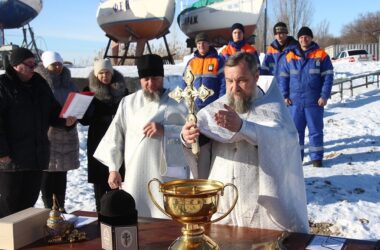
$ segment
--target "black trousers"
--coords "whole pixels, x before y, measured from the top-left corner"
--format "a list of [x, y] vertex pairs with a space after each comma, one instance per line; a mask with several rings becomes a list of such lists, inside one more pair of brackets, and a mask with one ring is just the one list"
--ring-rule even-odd
[[99, 212], [100, 212], [101, 206], [100, 201], [103, 195], [109, 191], [111, 191], [112, 190], [109, 185], [108, 182], [103, 182], [101, 183], [94, 183], [94, 189], [96, 205], [96, 211]]
[[51, 209], [53, 205], [53, 199], [52, 201], [53, 194], [55, 194], [57, 199], [59, 208], [64, 210], [66, 190], [67, 184], [67, 171], [59, 172], [53, 172], [43, 171], [42, 178], [41, 191], [42, 195], [42, 199], [44, 203], [45, 208]]
[[42, 171], [21, 171], [17, 172], [0, 172], [0, 218], [7, 216], [25, 209], [34, 206], [38, 198], [41, 184], [42, 176]]

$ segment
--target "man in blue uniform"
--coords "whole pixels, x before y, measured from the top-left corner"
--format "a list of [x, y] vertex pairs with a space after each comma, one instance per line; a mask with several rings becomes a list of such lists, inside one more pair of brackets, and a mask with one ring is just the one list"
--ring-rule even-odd
[[259, 70], [260, 68], [260, 61], [258, 53], [256, 48], [252, 45], [247, 42], [244, 36], [245, 30], [244, 26], [240, 23], [234, 23], [231, 27], [231, 33], [232, 39], [227, 45], [223, 47], [220, 53], [220, 54], [223, 58], [225, 61], [231, 56], [237, 53], [238, 52], [246, 52], [252, 54], [255, 58], [258, 63]]
[[313, 41], [313, 34], [310, 28], [302, 26], [297, 35], [299, 46], [291, 50], [286, 56], [286, 63], [280, 64], [279, 85], [286, 103], [292, 116], [298, 131], [302, 159], [304, 155], [304, 142], [306, 125], [309, 132], [309, 147], [310, 157], [314, 167], [322, 167], [323, 151], [323, 121], [324, 107], [327, 103], [328, 98], [330, 98], [333, 81], [333, 67], [330, 59], [326, 52]]
[[[195, 40], [197, 49], [194, 53], [194, 57], [190, 59], [186, 66], [184, 75], [188, 69], [194, 74], [195, 78], [194, 83], [194, 87], [197, 89], [203, 85], [209, 89], [213, 89], [214, 94], [205, 100], [203, 102], [201, 99], [197, 98], [195, 102], [197, 110], [199, 110], [206, 106], [225, 94], [226, 90], [223, 70], [224, 62], [223, 58], [219, 55], [214, 47], [210, 46], [209, 39], [207, 34], [203, 32], [196, 34]], [[186, 86], [186, 83], [183, 80], [181, 86], [183, 90]]]
[[275, 39], [268, 48], [264, 58], [262, 67], [261, 68], [261, 75], [273, 75], [278, 82], [279, 68], [280, 63], [285, 63], [285, 56], [289, 51], [291, 49], [295, 48], [298, 44], [297, 40], [295, 40], [292, 36], [288, 36], [288, 30], [286, 24], [282, 22], [279, 22], [274, 25], [273, 30], [274, 35]]

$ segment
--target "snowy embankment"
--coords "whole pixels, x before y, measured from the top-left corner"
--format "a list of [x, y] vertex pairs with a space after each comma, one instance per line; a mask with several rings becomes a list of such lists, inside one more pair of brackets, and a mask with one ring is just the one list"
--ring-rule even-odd
[[[368, 88], [355, 89], [355, 97], [345, 96], [342, 102], [338, 95], [334, 95], [327, 105], [325, 112], [325, 151], [324, 168], [314, 168], [309, 164], [305, 164], [304, 169], [308, 206], [309, 219], [314, 223], [324, 223], [330, 233], [350, 238], [365, 239], [380, 239], [380, 125], [380, 90], [375, 85]], [[87, 183], [87, 172], [86, 145], [87, 127], [79, 126], [81, 147], [80, 151], [81, 165], [77, 170], [69, 171], [66, 204], [67, 212], [78, 210], [95, 210], [95, 204], [92, 185]], [[356, 63], [336, 66], [335, 71], [336, 77], [342, 78], [380, 69], [380, 61], [370, 63]], [[183, 65], [165, 65], [165, 71], [171, 81], [178, 80], [183, 70]], [[136, 68], [132, 66], [117, 68], [129, 76], [137, 75]], [[40, 198], [36, 206], [42, 207], [42, 203]], [[306, 157], [305, 162], [309, 161]]]

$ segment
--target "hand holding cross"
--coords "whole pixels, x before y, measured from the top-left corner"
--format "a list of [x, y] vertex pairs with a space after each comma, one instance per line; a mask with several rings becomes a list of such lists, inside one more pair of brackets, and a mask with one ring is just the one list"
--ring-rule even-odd
[[[195, 89], [194, 84], [195, 79], [193, 74], [188, 67], [183, 78], [186, 84], [186, 86], [184, 90], [177, 86], [173, 91], [169, 93], [169, 97], [170, 97], [180, 103], [183, 98], [187, 106], [188, 110], [187, 122], [190, 122], [196, 125], [197, 123], [197, 118], [195, 112], [195, 98], [199, 98], [204, 101], [215, 93], [212, 89], [208, 89], [203, 83], [198, 89]], [[192, 144], [192, 154], [198, 154], [200, 149], [199, 150], [199, 145], [198, 140]]]

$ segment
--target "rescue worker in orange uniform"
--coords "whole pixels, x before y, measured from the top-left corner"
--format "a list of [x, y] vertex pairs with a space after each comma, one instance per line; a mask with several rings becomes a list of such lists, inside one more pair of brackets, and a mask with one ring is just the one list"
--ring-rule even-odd
[[240, 23], [234, 23], [231, 28], [232, 34], [232, 40], [224, 47], [220, 53], [221, 56], [226, 60], [232, 55], [233, 55], [240, 51], [242, 52], [246, 52], [252, 54], [253, 54], [257, 61], [260, 70], [260, 62], [257, 50], [254, 46], [249, 44], [244, 38], [244, 31], [245, 33], [244, 26]]
[[261, 69], [261, 74], [266, 75], [273, 75], [278, 82], [280, 64], [285, 62], [285, 55], [292, 49], [298, 46], [298, 41], [293, 38], [292, 36], [288, 36], [288, 30], [286, 24], [282, 22], [279, 22], [274, 25], [273, 30], [274, 35], [275, 39], [269, 46], [265, 55]]
[[309, 140], [309, 152], [311, 161], [314, 167], [323, 167], [322, 161], [324, 152], [323, 133], [324, 124], [323, 120], [324, 116], [324, 109], [331, 94], [334, 76], [333, 68], [329, 55], [313, 41], [313, 33], [311, 29], [305, 26], [300, 29], [297, 35], [299, 46], [289, 51], [286, 56], [286, 62], [280, 65], [279, 82], [279, 86], [289, 111], [293, 119], [299, 134], [299, 141], [301, 148], [301, 157], [304, 158], [305, 138], [305, 129], [308, 128]]
[[[213, 95], [209, 97], [204, 101], [198, 98], [195, 101], [196, 106], [197, 110], [199, 110], [225, 94], [226, 90], [225, 83], [223, 68], [224, 64], [224, 61], [222, 57], [218, 55], [218, 53], [214, 47], [210, 46], [209, 41], [208, 35], [203, 32], [196, 35], [195, 40], [197, 49], [194, 53], [194, 57], [189, 60], [185, 69], [184, 75], [189, 68], [194, 75], [195, 79], [193, 84], [196, 89], [200, 88], [202, 84], [209, 89], [213, 89], [214, 93]], [[186, 88], [186, 84], [183, 80], [182, 85], [182, 89]]]

